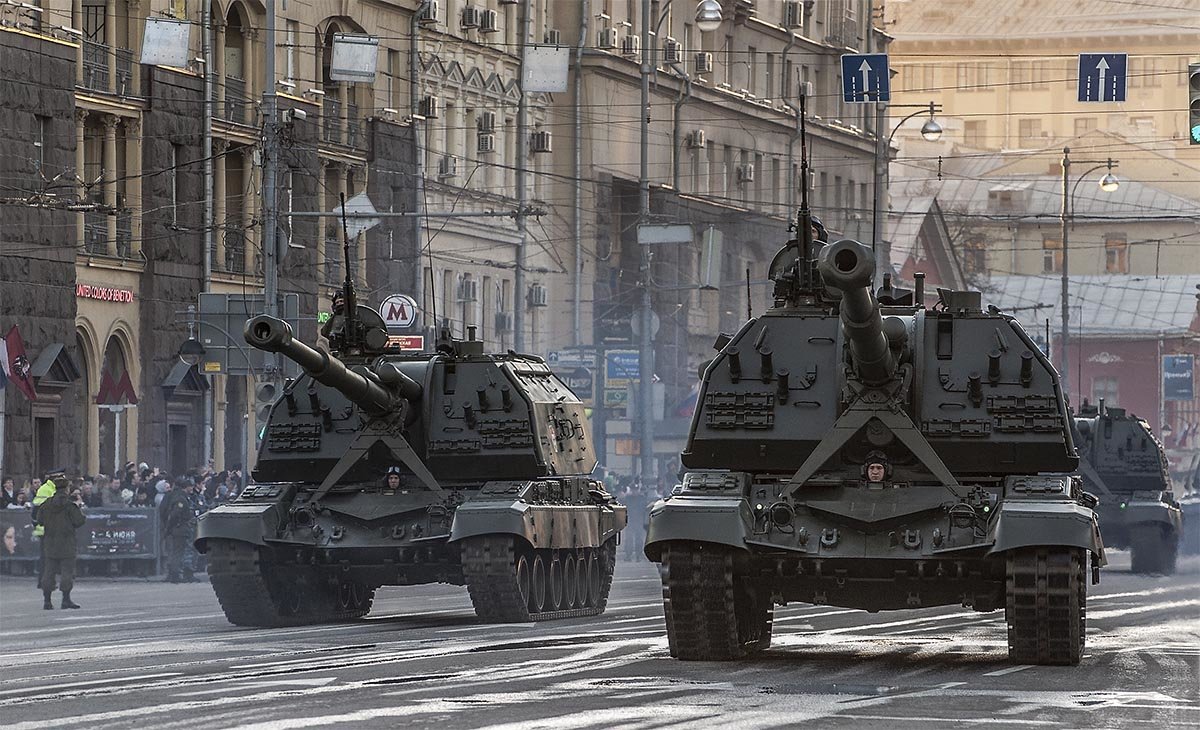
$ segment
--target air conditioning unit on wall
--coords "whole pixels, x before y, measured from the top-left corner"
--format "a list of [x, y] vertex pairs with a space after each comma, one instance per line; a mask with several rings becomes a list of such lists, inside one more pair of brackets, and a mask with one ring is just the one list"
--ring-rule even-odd
[[546, 287], [540, 284], [534, 284], [529, 287], [528, 294], [528, 303], [530, 307], [546, 307], [548, 304], [548, 293]]
[[714, 66], [714, 58], [712, 52], [696, 52], [694, 59], [694, 72], [699, 74], [712, 73]]
[[704, 129], [697, 129], [688, 132], [685, 139], [685, 143], [688, 148], [695, 149], [704, 149], [706, 146], [706, 134]]

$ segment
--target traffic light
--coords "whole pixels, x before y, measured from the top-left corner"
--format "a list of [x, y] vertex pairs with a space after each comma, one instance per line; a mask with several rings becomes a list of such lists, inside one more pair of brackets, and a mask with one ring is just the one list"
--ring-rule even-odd
[[255, 389], [255, 405], [256, 421], [260, 424], [264, 424], [269, 416], [271, 408], [276, 399], [277, 389], [275, 383], [269, 380], [263, 380], [258, 382]]
[[1189, 121], [1189, 140], [1191, 145], [1200, 145], [1200, 63], [1193, 63], [1188, 65]]

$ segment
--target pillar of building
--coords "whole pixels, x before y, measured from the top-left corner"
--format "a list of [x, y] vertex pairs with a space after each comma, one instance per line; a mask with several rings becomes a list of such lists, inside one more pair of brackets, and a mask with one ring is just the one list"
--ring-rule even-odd
[[213, 411], [213, 449], [214, 469], [219, 472], [225, 470], [225, 423], [227, 404], [226, 392], [228, 376], [224, 375], [215, 375], [210, 380], [214, 407]]
[[259, 247], [261, 226], [255, 225], [258, 196], [249, 193], [253, 190], [261, 190], [260, 185], [255, 181], [260, 169], [254, 162], [255, 146], [244, 146], [242, 150], [243, 190], [239, 191], [242, 196], [242, 219], [240, 223], [244, 239], [245, 271], [257, 274], [261, 273], [255, 259], [259, 256]]
[[[142, 47], [145, 22], [141, 0], [127, 0], [127, 35], [130, 49], [136, 58], [140, 57]], [[133, 62], [131, 66], [131, 77], [129, 91], [131, 95], [137, 97], [141, 97], [141, 81], [140, 64]]]
[[247, 111], [245, 117], [233, 121], [245, 124], [257, 124], [257, 120], [251, 117], [256, 106], [255, 101], [259, 96], [263, 87], [258, 83], [255, 62], [258, 53], [256, 42], [259, 35], [258, 31], [251, 28], [243, 28], [242, 32], [244, 49], [243, 58], [243, 71], [245, 82], [245, 92], [246, 98], [245, 107]]
[[[317, 257], [316, 266], [319, 273], [317, 278], [319, 283], [324, 283], [328, 281], [328, 273], [326, 269], [326, 263], [328, 259], [326, 230], [332, 221], [328, 218], [319, 218], [317, 222]], [[330, 171], [330, 161], [323, 158], [318, 158], [317, 187], [317, 211], [327, 211], [332, 207], [327, 192], [327, 182]]]
[[104, 30], [106, 49], [106, 57], [108, 72], [108, 79], [107, 90], [111, 92], [115, 91], [117, 87], [117, 59], [115, 50], [117, 25], [116, 0], [111, 0], [105, 4], [105, 23]]
[[[224, 109], [225, 91], [225, 64], [224, 57], [226, 26], [223, 18], [216, 13], [219, 8], [217, 4], [213, 1], [213, 18], [212, 22], [213, 36], [213, 46], [211, 56], [211, 62], [213, 66], [214, 90], [214, 116], [220, 118], [229, 118]], [[207, 3], [213, 0], [202, 0]]]
[[[82, 86], [84, 82], [84, 45], [82, 39], [78, 44], [77, 52], [76, 81], [76, 86]], [[82, 18], [82, 0], [72, 0], [71, 15], [71, 27], [77, 29], [83, 29]]]
[[143, 187], [142, 168], [142, 156], [143, 146], [141, 138], [141, 120], [134, 118], [126, 118], [123, 123], [126, 146], [126, 195], [125, 206], [130, 216], [131, 248], [130, 254], [133, 255], [142, 250], [143, 223], [142, 218], [143, 207], [142, 196]]
[[102, 177], [104, 204], [106, 208], [106, 253], [111, 256], [117, 256], [117, 218], [115, 214], [117, 206], [117, 179], [118, 173], [116, 131], [119, 120], [115, 115], [106, 115], [101, 118], [104, 129]]
[[[85, 134], [88, 111], [83, 109], [76, 108], [74, 112], [75, 132], [75, 141], [76, 145], [75, 156], [76, 195], [79, 202], [83, 202], [87, 196], [87, 190], [85, 185], [86, 157]], [[82, 251], [85, 244], [85, 212], [76, 213], [76, 244]]]

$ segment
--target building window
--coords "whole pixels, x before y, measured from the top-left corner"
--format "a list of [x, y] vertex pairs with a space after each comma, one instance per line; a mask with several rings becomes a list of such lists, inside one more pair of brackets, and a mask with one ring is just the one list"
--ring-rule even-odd
[[285, 80], [291, 83], [295, 83], [296, 73], [296, 56], [298, 40], [300, 36], [298, 22], [293, 20], [286, 21], [285, 40]]
[[965, 242], [963, 249], [963, 261], [964, 273], [968, 276], [979, 275], [987, 272], [987, 266], [986, 245], [984, 241], [979, 239], [973, 239]]
[[1042, 133], [1040, 119], [1020, 119], [1018, 128], [1019, 140], [1022, 143], [1033, 141], [1041, 137]]
[[1062, 262], [1062, 247], [1061, 240], [1049, 238], [1044, 238], [1043, 243], [1043, 273], [1056, 273], [1061, 272]]
[[725, 38], [724, 53], [724, 67], [725, 83], [732, 87], [734, 83], [733, 72], [734, 67], [733, 46], [733, 36], [728, 34]]
[[746, 86], [753, 95], [762, 96], [758, 81], [758, 72], [757, 49], [751, 45], [747, 51], [747, 75]]
[[967, 146], [977, 148], [982, 148], [986, 147], [986, 120], [974, 120], [972, 121], [966, 121], [964, 125], [964, 142]]
[[34, 157], [37, 167], [37, 172], [44, 178], [48, 177], [46, 173], [46, 147], [49, 127], [50, 123], [50, 117], [41, 115], [36, 115], [35, 135], [34, 146]]
[[1105, 261], [1106, 273], [1117, 273], [1122, 274], [1129, 273], [1128, 260], [1128, 245], [1125, 237], [1107, 237], [1105, 244]]
[[1078, 118], [1074, 120], [1074, 130], [1075, 136], [1080, 136], [1090, 131], [1094, 130], [1097, 126], [1097, 122], [1096, 118], [1088, 117]]
[[1118, 406], [1118, 379], [1115, 377], [1093, 377], [1092, 389], [1093, 402], [1099, 402], [1102, 398], [1106, 406]]
[[388, 49], [387, 54], [387, 105], [398, 110], [401, 109], [400, 91], [401, 87], [401, 72], [400, 51]]

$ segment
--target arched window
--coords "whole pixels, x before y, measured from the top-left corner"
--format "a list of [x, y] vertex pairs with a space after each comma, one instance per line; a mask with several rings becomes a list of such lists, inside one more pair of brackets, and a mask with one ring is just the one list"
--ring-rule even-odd
[[130, 457], [126, 454], [125, 443], [133, 420], [129, 414], [130, 406], [137, 403], [127, 365], [128, 360], [122, 342], [115, 335], [109, 338], [102, 363], [100, 380], [96, 396], [96, 405], [99, 409], [99, 464], [101, 473], [118, 475], [123, 465]]

